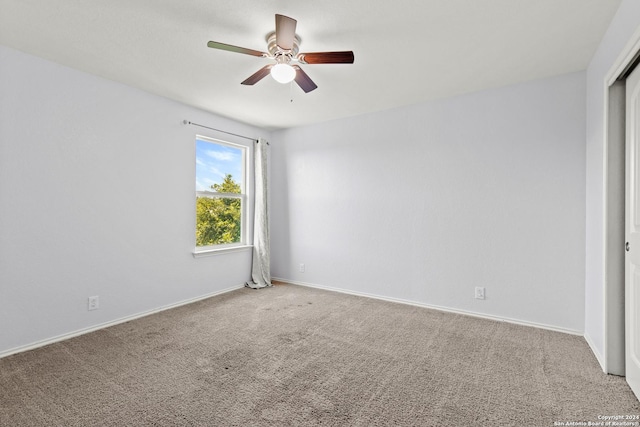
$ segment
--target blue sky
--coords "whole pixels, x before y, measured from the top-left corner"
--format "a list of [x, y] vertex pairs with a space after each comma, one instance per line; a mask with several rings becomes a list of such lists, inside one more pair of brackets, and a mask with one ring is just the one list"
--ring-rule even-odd
[[235, 182], [242, 184], [242, 149], [198, 139], [196, 141], [196, 191], [203, 191], [210, 190], [212, 184], [222, 182], [226, 174], [231, 174]]

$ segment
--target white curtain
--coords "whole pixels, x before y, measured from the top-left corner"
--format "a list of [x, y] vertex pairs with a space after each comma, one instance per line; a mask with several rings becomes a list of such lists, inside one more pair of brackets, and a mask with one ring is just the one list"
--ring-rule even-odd
[[268, 143], [265, 139], [261, 138], [256, 142], [254, 151], [255, 189], [255, 204], [254, 227], [253, 252], [252, 275], [252, 282], [247, 282], [246, 286], [256, 289], [271, 286], [270, 259], [270, 242], [268, 208], [268, 190], [267, 173]]

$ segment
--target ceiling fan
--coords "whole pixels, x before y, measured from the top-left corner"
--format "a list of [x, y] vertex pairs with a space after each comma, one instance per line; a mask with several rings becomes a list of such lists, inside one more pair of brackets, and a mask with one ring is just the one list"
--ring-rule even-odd
[[277, 81], [281, 83], [288, 83], [294, 80], [306, 94], [318, 87], [296, 62], [302, 64], [325, 64], [354, 63], [354, 55], [352, 51], [323, 52], [307, 53], [299, 53], [300, 37], [295, 34], [297, 20], [286, 16], [275, 14], [275, 31], [267, 34], [267, 49], [269, 53], [212, 41], [207, 42], [208, 47], [260, 57], [274, 59], [275, 63], [267, 65], [262, 68], [242, 82], [243, 85], [253, 85], [269, 74]]

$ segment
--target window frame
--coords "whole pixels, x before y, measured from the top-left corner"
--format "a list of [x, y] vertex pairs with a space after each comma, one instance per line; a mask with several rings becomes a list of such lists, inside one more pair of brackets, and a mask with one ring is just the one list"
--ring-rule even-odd
[[[250, 147], [228, 141], [197, 134], [194, 143], [194, 150], [197, 146], [199, 141], [228, 147], [240, 150], [242, 156], [241, 163], [242, 170], [240, 188], [242, 193], [224, 193], [206, 190], [204, 191], [195, 190], [195, 196], [193, 200], [193, 208], [194, 226], [193, 231], [194, 247], [193, 256], [197, 257], [205, 255], [213, 255], [219, 253], [232, 252], [252, 247], [248, 243], [248, 234], [249, 220], [248, 215], [249, 187], [248, 183], [249, 175], [249, 167], [248, 163]], [[197, 224], [197, 201], [199, 197], [205, 197], [215, 199], [233, 198], [241, 200], [241, 219], [240, 224], [241, 230], [239, 242], [202, 246], [197, 246], [196, 237], [195, 233]], [[195, 151], [194, 162], [197, 161], [197, 149]], [[197, 179], [197, 174], [193, 179]]]

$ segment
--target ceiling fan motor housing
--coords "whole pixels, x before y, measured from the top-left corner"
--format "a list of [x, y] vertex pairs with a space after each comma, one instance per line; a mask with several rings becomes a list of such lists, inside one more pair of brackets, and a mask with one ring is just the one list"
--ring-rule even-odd
[[296, 57], [299, 51], [299, 46], [301, 42], [301, 38], [296, 34], [294, 38], [292, 50], [285, 50], [278, 46], [276, 40], [276, 33], [275, 31], [268, 34], [266, 38], [267, 42], [267, 47], [269, 54], [273, 57], [280, 63], [289, 63], [291, 59]]

